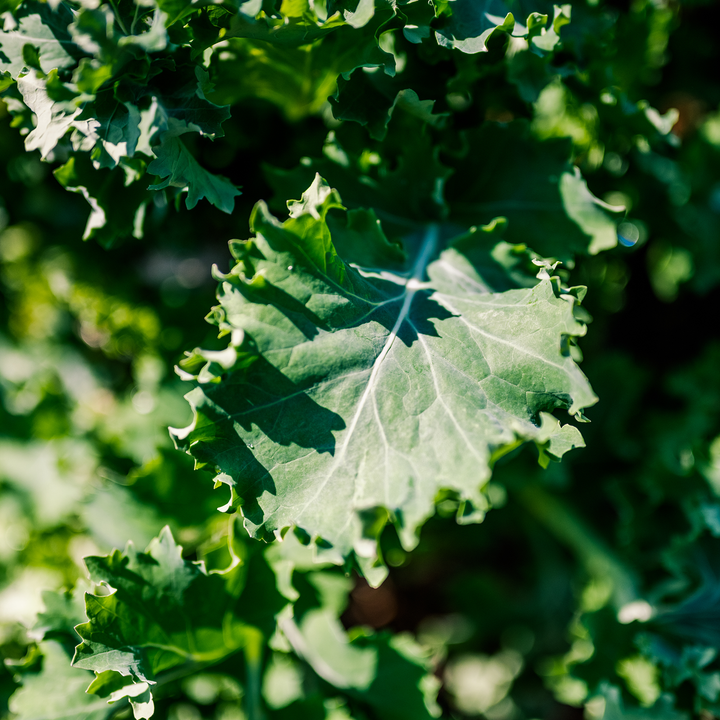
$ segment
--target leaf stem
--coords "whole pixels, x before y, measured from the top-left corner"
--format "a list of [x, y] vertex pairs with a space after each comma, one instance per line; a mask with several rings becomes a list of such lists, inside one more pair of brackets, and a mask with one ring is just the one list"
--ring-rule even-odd
[[122, 20], [117, 6], [114, 0], [109, 0], [113, 10], [115, 18], [119, 26], [123, 33], [127, 36], [128, 32]]
[[248, 627], [248, 635], [244, 650], [246, 662], [246, 709], [248, 720], [264, 720], [261, 702], [262, 662], [263, 637], [259, 631], [250, 632]]
[[137, 2], [137, 0], [136, 1], [136, 3], [135, 10], [133, 18], [130, 29], [130, 34], [133, 35], [135, 34], [135, 26], [138, 19], [138, 15], [140, 6]]

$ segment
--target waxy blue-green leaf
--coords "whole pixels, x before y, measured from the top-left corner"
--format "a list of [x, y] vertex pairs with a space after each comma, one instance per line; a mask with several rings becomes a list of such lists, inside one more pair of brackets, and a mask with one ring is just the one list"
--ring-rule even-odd
[[[439, 18], [436, 22], [435, 37], [440, 46], [470, 54], [488, 51], [488, 44], [495, 35], [502, 34], [528, 38], [536, 52], [543, 53], [551, 51], [558, 44], [560, 28], [569, 21], [570, 5], [559, 7], [544, 0], [441, 0], [436, 5], [436, 12]], [[553, 18], [549, 28], [545, 27], [549, 15]]]
[[76, 642], [77, 636], [73, 627], [84, 618], [84, 605], [82, 596], [83, 588], [79, 582], [74, 591], [68, 592], [43, 591], [42, 596], [44, 610], [38, 613], [36, 621], [31, 630], [32, 637], [39, 640], [51, 638], [59, 636]]
[[407, 635], [395, 635], [385, 632], [374, 634], [367, 628], [355, 628], [347, 633], [339, 619], [346, 610], [354, 582], [336, 571], [318, 571], [310, 548], [302, 546], [291, 534], [283, 542], [269, 547], [264, 554], [277, 574], [284, 594], [295, 603], [292, 615], [285, 612], [278, 622], [278, 627], [297, 656], [306, 662], [319, 677], [348, 696], [371, 708], [374, 716], [381, 720], [428, 720], [440, 712], [435, 703], [439, 682], [431, 674], [432, 666], [427, 649], [420, 646]]
[[222, 123], [230, 117], [229, 107], [218, 105], [207, 100], [206, 94], [212, 92], [215, 86], [210, 82], [208, 72], [198, 65], [185, 68], [184, 74], [177, 73], [174, 77], [166, 79], [161, 90], [156, 90], [151, 83], [148, 93], [157, 101], [157, 107], [152, 124], [154, 131], [158, 133], [169, 132], [172, 137], [187, 132], [197, 132], [204, 136], [214, 139], [223, 136]]
[[596, 697], [603, 698], [601, 720], [690, 720], [687, 712], [675, 708], [675, 698], [668, 693], [663, 694], [651, 707], [643, 707], [633, 706], [629, 703], [624, 702], [620, 688], [607, 682], [600, 683]]
[[[87, 154], [97, 171], [122, 165], [126, 175], [116, 174], [112, 181], [135, 186], [130, 194], [135, 196], [127, 208], [121, 197], [128, 192], [99, 199], [100, 190], [87, 191], [88, 184], [65, 182], [64, 186], [86, 194], [93, 210], [84, 236], [96, 236], [109, 246], [117, 235], [141, 234], [142, 221], [137, 214], [147, 200], [138, 188], [147, 163], [137, 153], [156, 158], [151, 171], [162, 178], [153, 189], [162, 189], [168, 186], [188, 188], [188, 208], [204, 197], [224, 211], [231, 213], [238, 190], [227, 180], [202, 170], [177, 136], [196, 132], [212, 139], [223, 136], [222, 123], [230, 117], [229, 108], [210, 103], [205, 96], [214, 89], [207, 71], [177, 46], [169, 48], [166, 27], [174, 20], [153, 3], [119, 8], [107, 3], [71, 10], [64, 2], [56, 9], [32, 1], [24, 5], [0, 36], [0, 67], [17, 83], [17, 96], [34, 115], [33, 125], [27, 126], [26, 149], [39, 151], [43, 160], [52, 159], [55, 148], [69, 134], [73, 151]], [[175, 17], [193, 11], [193, 3], [166, 3], [166, 9]], [[18, 125], [23, 105], [13, 97], [9, 107]], [[121, 227], [112, 219], [123, 216]]]
[[138, 148], [144, 126], [149, 125], [148, 117], [154, 115], [151, 108], [141, 111], [132, 103], [120, 103], [107, 93], [102, 93], [92, 105], [83, 109], [82, 117], [92, 116], [92, 121], [80, 124], [76, 123], [71, 139], [74, 151], [86, 153], [96, 170], [115, 167], [126, 158], [133, 158], [138, 150], [143, 149], [148, 155], [151, 151], [149, 147]]
[[434, 500], [440, 489], [452, 489], [464, 500], [463, 519], [480, 519], [487, 504], [481, 489], [490, 476], [494, 456], [520, 440], [546, 441], [538, 413], [564, 407], [575, 416], [596, 399], [581, 371], [562, 349], [563, 337], [583, 335], [586, 328], [573, 317], [574, 296], [562, 293], [548, 276], [530, 288], [495, 291], [471, 251], [494, 248], [500, 242], [496, 223], [449, 247], [433, 225], [416, 238], [413, 265], [406, 273], [372, 272], [349, 266], [337, 255], [325, 215], [338, 211], [339, 197], [318, 177], [289, 220], [279, 224], [260, 203], [252, 215], [253, 240], [231, 246], [238, 262], [228, 275], [220, 276], [219, 306], [212, 316], [223, 332], [231, 333], [231, 346], [221, 353], [198, 353], [184, 366], [199, 377], [198, 387], [187, 395], [196, 415], [190, 427], [172, 431], [178, 445], [221, 472], [217, 479], [232, 487], [232, 504], [242, 509], [246, 527], [253, 536], [271, 537], [293, 527], [318, 542], [318, 552], [329, 561], [341, 562], [353, 553], [370, 569], [376, 555], [376, 537], [389, 514], [407, 548], [415, 546], [419, 527], [434, 511]]
[[107, 4], [102, 4], [95, 8], [86, 7], [80, 10], [69, 29], [75, 43], [98, 62], [107, 65], [111, 73], [115, 74], [126, 64], [133, 61], [146, 52], [156, 52], [164, 50], [167, 44], [167, 36], [163, 23], [163, 14], [156, 10], [152, 22], [145, 31], [134, 35], [135, 25], [130, 26], [130, 30], [122, 25], [114, 8]]
[[17, 672], [17, 679], [22, 685], [10, 698], [9, 707], [19, 720], [105, 720], [117, 707], [111, 708], [101, 699], [87, 694], [85, 690], [94, 677], [91, 672], [71, 668], [72, 647], [77, 641], [78, 637], [73, 627], [84, 618], [84, 603], [82, 597], [83, 584], [81, 581], [72, 592], [43, 591], [42, 598], [45, 609], [37, 615], [37, 619], [28, 634], [39, 643], [20, 663], [13, 661], [12, 668]]
[[360, 68], [348, 77], [339, 77], [337, 91], [330, 101], [334, 117], [339, 120], [352, 120], [366, 127], [371, 137], [377, 140], [385, 139], [388, 125], [396, 109], [401, 109], [429, 125], [440, 126], [447, 115], [433, 113], [434, 100], [421, 100], [413, 89], [398, 89], [397, 84], [374, 68]]
[[49, 90], [48, 86], [57, 76], [55, 70], [46, 78], [34, 69], [18, 77], [17, 86], [27, 107], [34, 113], [36, 120], [35, 128], [25, 137], [25, 146], [28, 151], [39, 150], [42, 159], [46, 159], [54, 149], [63, 136], [72, 128], [76, 127], [77, 119], [82, 111], [70, 100], [57, 100]]

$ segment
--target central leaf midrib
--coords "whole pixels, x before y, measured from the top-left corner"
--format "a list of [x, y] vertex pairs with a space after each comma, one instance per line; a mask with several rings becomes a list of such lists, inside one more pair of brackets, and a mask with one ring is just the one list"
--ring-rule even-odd
[[297, 519], [301, 516], [310, 504], [314, 502], [323, 491], [337, 469], [344, 459], [354, 433], [355, 429], [369, 397], [373, 390], [375, 381], [384, 360], [390, 351], [398, 332], [408, 317], [413, 300], [418, 290], [423, 289], [421, 282], [437, 244], [438, 238], [438, 226], [430, 225], [427, 229], [411, 276], [406, 283], [405, 297], [397, 319], [381, 351], [374, 361], [367, 385], [361, 397], [340, 448], [326, 476], [314, 494], [297, 513]]

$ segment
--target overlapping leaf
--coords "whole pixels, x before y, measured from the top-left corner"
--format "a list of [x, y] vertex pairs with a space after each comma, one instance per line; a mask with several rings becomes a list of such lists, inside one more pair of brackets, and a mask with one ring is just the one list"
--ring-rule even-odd
[[317, 171], [337, 188], [349, 207], [372, 206], [386, 225], [396, 232], [421, 227], [424, 222], [446, 219], [462, 227], [484, 224], [501, 215], [508, 220], [506, 239], [515, 244], [525, 244], [541, 255], [567, 261], [579, 254], [594, 254], [617, 245], [617, 223], [625, 208], [609, 206], [591, 193], [579, 172], [570, 162], [570, 144], [564, 140], [539, 141], [532, 137], [526, 122], [518, 121], [509, 124], [487, 123], [467, 134], [467, 146], [459, 158], [443, 158], [444, 164], [439, 161], [439, 147], [432, 145], [430, 135], [421, 131], [418, 119], [404, 108], [391, 125], [393, 143], [400, 145], [400, 155], [392, 168], [387, 160], [371, 173], [361, 166], [363, 161], [344, 148], [335, 136], [328, 137], [324, 157], [307, 160], [292, 171], [268, 170], [269, 180], [281, 197], [301, 193]]
[[627, 705], [623, 701], [622, 695], [618, 687], [605, 682], [599, 687], [598, 697], [602, 697], [604, 701], [603, 713], [602, 718], [608, 720], [688, 720], [688, 714], [675, 708], [674, 698], [668, 694], [663, 695], [657, 702], [650, 707], [635, 707]]
[[509, 220], [507, 241], [527, 244], [543, 256], [568, 260], [578, 253], [595, 253], [614, 247], [617, 243], [616, 223], [625, 208], [609, 206], [593, 196], [579, 172], [569, 161], [570, 145], [565, 141], [538, 142], [531, 137], [526, 124], [520, 121], [505, 126], [490, 122], [469, 134], [469, 151], [456, 170], [448, 185], [451, 217], [463, 223], [479, 225], [501, 214]]
[[394, 56], [379, 47], [376, 37], [369, 29], [359, 32], [348, 26], [339, 28], [320, 43], [291, 47], [269, 43], [259, 43], [246, 39], [229, 39], [223, 52], [213, 55], [213, 78], [216, 86], [213, 100], [219, 103], [233, 105], [246, 98], [263, 98], [275, 103], [292, 121], [320, 111], [327, 100], [335, 91], [338, 77], [360, 67], [384, 68], [386, 73], [393, 73], [395, 68]]
[[[312, 551], [290, 536], [285, 543], [272, 545], [266, 551], [266, 557], [278, 576], [288, 581], [282, 583], [283, 591], [294, 603], [292, 616], [287, 612], [279, 621], [279, 628], [296, 656], [307, 663], [315, 674], [326, 683], [361, 705], [372, 709], [372, 713], [383, 720], [428, 720], [440, 713], [435, 700], [440, 683], [429, 672], [433, 668], [428, 651], [406, 634], [394, 635], [387, 632], [373, 633], [367, 628], [355, 628], [347, 633], [339, 620], [347, 608], [352, 581], [335, 571], [327, 569], [320, 571], [312, 558]], [[302, 701], [288, 707], [299, 715], [302, 711]]]
[[292, 526], [318, 541], [322, 553], [338, 563], [355, 551], [369, 569], [376, 555], [375, 540], [388, 512], [407, 548], [416, 544], [418, 528], [433, 511], [434, 498], [441, 489], [453, 489], [465, 502], [464, 519], [480, 519], [487, 504], [481, 488], [489, 478], [494, 455], [522, 440], [547, 441], [540, 427], [540, 414], [561, 407], [576, 415], [596, 400], [585, 378], [561, 347], [564, 337], [582, 335], [585, 328], [573, 318], [574, 295], [562, 295], [549, 277], [529, 288], [507, 290], [509, 278], [492, 287], [499, 264], [490, 252], [498, 245], [497, 225], [473, 232], [448, 246], [433, 225], [419, 238], [411, 270], [404, 274], [365, 271], [348, 265], [336, 254], [327, 220], [328, 213], [340, 208], [339, 197], [318, 177], [299, 203], [291, 204], [291, 218], [281, 225], [260, 204], [252, 216], [255, 239], [232, 246], [239, 263], [222, 280], [215, 320], [233, 339], [224, 353], [197, 353], [184, 364], [201, 382], [188, 396], [196, 415], [191, 427], [173, 431], [179, 446], [222, 471], [218, 479], [232, 487], [233, 504], [241, 507], [250, 533], [266, 537]]
[[[443, 187], [453, 171], [439, 160], [440, 148], [433, 145], [432, 139], [419, 122], [405, 112], [395, 114], [391, 127], [394, 142], [400, 146], [398, 153], [384, 158], [377, 157], [380, 163], [369, 172], [365, 161], [365, 153], [359, 154], [345, 147], [335, 132], [327, 136], [322, 157], [307, 159], [292, 170], [266, 169], [268, 179], [276, 194], [271, 208], [282, 212], [286, 198], [300, 196], [318, 173], [340, 193], [346, 206], [353, 209], [370, 208], [380, 218], [387, 233], [399, 237], [433, 222], [438, 222], [448, 216]], [[368, 248], [373, 246], [363, 243], [354, 243]]]
[[438, 44], [445, 47], [458, 49], [469, 54], [487, 51], [487, 43], [493, 34], [502, 32], [511, 33], [514, 29], [515, 21], [513, 15], [509, 13], [506, 5], [500, 0], [495, 0], [476, 2], [472, 0], [456, 0], [454, 4], [447, 3], [446, 7], [451, 9], [449, 16], [435, 33]]
[[[144, 183], [146, 172], [161, 177], [150, 189], [187, 189], [186, 207], [193, 208], [202, 197], [225, 212], [232, 212], [239, 190], [226, 178], [207, 172], [178, 136], [196, 132], [211, 139], [222, 136], [222, 122], [229, 117], [229, 108], [209, 103], [208, 96], [233, 105], [246, 97], [267, 98], [278, 104], [290, 119], [321, 111], [332, 93], [336, 117], [365, 124], [373, 137], [382, 138], [395, 108], [404, 106], [433, 126], [442, 115], [432, 115], [433, 99], [420, 99], [405, 76], [390, 83], [398, 57], [390, 32], [401, 28], [409, 42], [433, 42], [431, 23], [440, 44], [463, 53], [484, 49], [491, 34], [511, 32], [553, 48], [558, 39], [559, 23], [546, 30], [546, 5], [483, 3], [476, 7], [463, 2], [429, 5], [416, 0], [395, 5], [371, 1], [330, 3], [326, 9], [304, 2], [286, 2], [273, 9], [256, 2], [244, 4], [235, 12], [219, 5], [209, 8], [186, 2], [145, 3], [136, 7], [107, 3], [49, 12], [45, 5], [29, 0], [18, 10], [9, 31], [0, 38], [0, 66], [17, 84], [25, 105], [13, 101], [9, 109], [20, 118], [29, 109], [36, 118], [26, 140], [27, 149], [40, 149], [43, 159], [51, 159], [68, 134], [74, 151], [88, 154], [96, 169], [121, 167], [105, 185]], [[85, 194], [92, 209], [86, 237], [96, 236], [107, 244], [129, 235], [142, 235], [144, 199], [125, 200], [126, 193], [100, 198], [84, 185], [66, 183], [66, 187]], [[221, 83], [214, 94], [205, 68], [212, 56], [211, 69]], [[510, 9], [526, 24], [515, 23]], [[362, 68], [379, 71], [369, 75]]]
[[[82, 239], [96, 238], [105, 248], [111, 246], [120, 239], [131, 236], [141, 237], [145, 210], [152, 197], [145, 180], [130, 178], [129, 182], [125, 181], [124, 173], [113, 172], [108, 169], [94, 169], [87, 157], [81, 156], [69, 158], [67, 163], [56, 170], [54, 174], [57, 179], [67, 190], [81, 194], [91, 206], [91, 210]], [[144, 163], [139, 161], [140, 168], [144, 171]]]
[[19, 720], [103, 720], [111, 715], [115, 709], [102, 698], [85, 692], [88, 684], [92, 679], [92, 674], [85, 671], [79, 671], [70, 665], [71, 657], [61, 643], [55, 640], [46, 640], [39, 645], [42, 656], [42, 669], [36, 673], [27, 673], [23, 675], [23, 685], [11, 698], [10, 709]]
[[[436, 25], [435, 36], [439, 45], [471, 54], [488, 51], [488, 44], [494, 36], [504, 33], [519, 37], [527, 37], [538, 52], [552, 51], [559, 41], [559, 30], [569, 21], [570, 5], [559, 7], [543, 0], [533, 2], [492, 0], [454, 0], [454, 2], [438, 2], [438, 13], [440, 20]], [[553, 17], [548, 28], [548, 17]]]
[[207, 198], [213, 205], [226, 212], [232, 212], [234, 205], [234, 198], [241, 193], [228, 179], [211, 173], [201, 167], [181, 140], [176, 137], [169, 137], [155, 150], [156, 158], [148, 167], [148, 171], [164, 178], [161, 182], [150, 186], [150, 189], [159, 190], [169, 186], [189, 189], [185, 205], [191, 210], [201, 198]]
[[[345, 607], [349, 584], [344, 578], [320, 573], [311, 573], [303, 578], [302, 593], [304, 609], [297, 608], [294, 619], [286, 618], [280, 622], [280, 627], [296, 654], [310, 665], [316, 674], [332, 686], [342, 690], [351, 697], [370, 707], [381, 720], [428, 720], [438, 714], [435, 699], [439, 684], [427, 674], [430, 667], [426, 652], [407, 635], [375, 634], [359, 631], [349, 638], [338, 619]], [[307, 603], [311, 595], [318, 595], [318, 604]]]
[[0, 36], [0, 72], [7, 73], [15, 80], [22, 70], [31, 63], [46, 73], [54, 69], [64, 69], [74, 66], [83, 53], [75, 44], [67, 27], [73, 19], [72, 11], [64, 4], [60, 4], [55, 11], [49, 4], [38, 2], [26, 2], [13, 18]]
[[[226, 674], [237, 685], [244, 663], [235, 661], [210, 669], [239, 649], [245, 649], [247, 674], [243, 705], [248, 713], [261, 713], [258, 692], [262, 665], [271, 631], [276, 657], [296, 667], [305, 663], [308, 676], [315, 675], [308, 698], [289, 706], [300, 713], [304, 704], [328, 697], [342, 697], [354, 707], [369, 708], [382, 720], [409, 720], [434, 716], [438, 682], [428, 674], [431, 667], [427, 652], [408, 637], [373, 633], [368, 629], [347, 634], [339, 619], [346, 607], [353, 581], [334, 570], [318, 570], [307, 549], [296, 542], [270, 548], [232, 546], [246, 557], [227, 571], [207, 571], [203, 564], [184, 561], [167, 528], [150, 545], [146, 553], [138, 553], [130, 545], [126, 551], [86, 560], [92, 577], [107, 587], [111, 594], [85, 594], [85, 604], [89, 622], [76, 626], [84, 642], [77, 649], [73, 668], [68, 650], [78, 638], [73, 627], [83, 615], [82, 580], [72, 594], [44, 592], [45, 610], [39, 614], [31, 634], [38, 642], [23, 659], [10, 665], [21, 687], [13, 694], [9, 705], [20, 720], [102, 720], [131, 706], [136, 719], [154, 716], [154, 691], [176, 679], [202, 682]], [[227, 559], [229, 551], [220, 535], [220, 544], [202, 554], [214, 565], [213, 552]], [[270, 708], [279, 708], [287, 691], [269, 699]], [[276, 577], [284, 596], [276, 590]]]
[[66, 187], [84, 194], [92, 208], [86, 237], [96, 236], [107, 245], [124, 236], [143, 234], [140, 214], [147, 201], [145, 169], [155, 157], [152, 171], [162, 179], [153, 188], [172, 186], [188, 190], [188, 207], [204, 197], [226, 212], [231, 212], [238, 189], [225, 178], [217, 177], [203, 169], [177, 137], [190, 131], [212, 139], [222, 136], [222, 124], [229, 116], [229, 109], [209, 102], [204, 94], [212, 89], [205, 71], [178, 36], [175, 45], [168, 47], [168, 27], [189, 12], [198, 14], [191, 5], [149, 5], [115, 8], [108, 4], [72, 10], [64, 3], [55, 12], [44, 4], [30, 1], [22, 5], [9, 31], [0, 35], [0, 71], [8, 72], [9, 82], [15, 81], [22, 103], [12, 102], [9, 110], [20, 118], [29, 110], [35, 118], [26, 139], [27, 150], [39, 149], [43, 159], [52, 160], [57, 147], [69, 141], [74, 151], [87, 154], [95, 169], [116, 169], [103, 185], [137, 185], [132, 191], [102, 196], [85, 184], [65, 180]]
[[[97, 677], [87, 692], [114, 700], [128, 696], [135, 707], [136, 717], [149, 717], [152, 713], [152, 687], [169, 671], [213, 664], [271, 634], [276, 616], [285, 603], [275, 588], [274, 576], [260, 556], [244, 564], [238, 564], [221, 573], [207, 571], [203, 566], [185, 560], [166, 527], [159, 537], [153, 540], [145, 553], [139, 552], [130, 543], [124, 552], [116, 551], [109, 556], [86, 558], [92, 580], [114, 589], [110, 595], [86, 595], [87, 622], [75, 628], [82, 639], [73, 660], [74, 667], [96, 671]], [[253, 568], [253, 581], [245, 588], [246, 575], [249, 567]]]

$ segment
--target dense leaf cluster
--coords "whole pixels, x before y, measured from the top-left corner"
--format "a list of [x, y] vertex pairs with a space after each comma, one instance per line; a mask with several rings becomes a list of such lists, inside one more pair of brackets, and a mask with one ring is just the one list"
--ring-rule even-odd
[[700, 4], [582, 2], [558, 6], [543, 0], [223, 0], [2, 0], [0, 178], [0, 638], [0, 716], [21, 720], [135, 718], [246, 720], [413, 720], [425, 718], [711, 718], [720, 714], [718, 538], [720, 534], [720, 338], [695, 321], [718, 294], [720, 86], [712, 75], [712, 10]]

